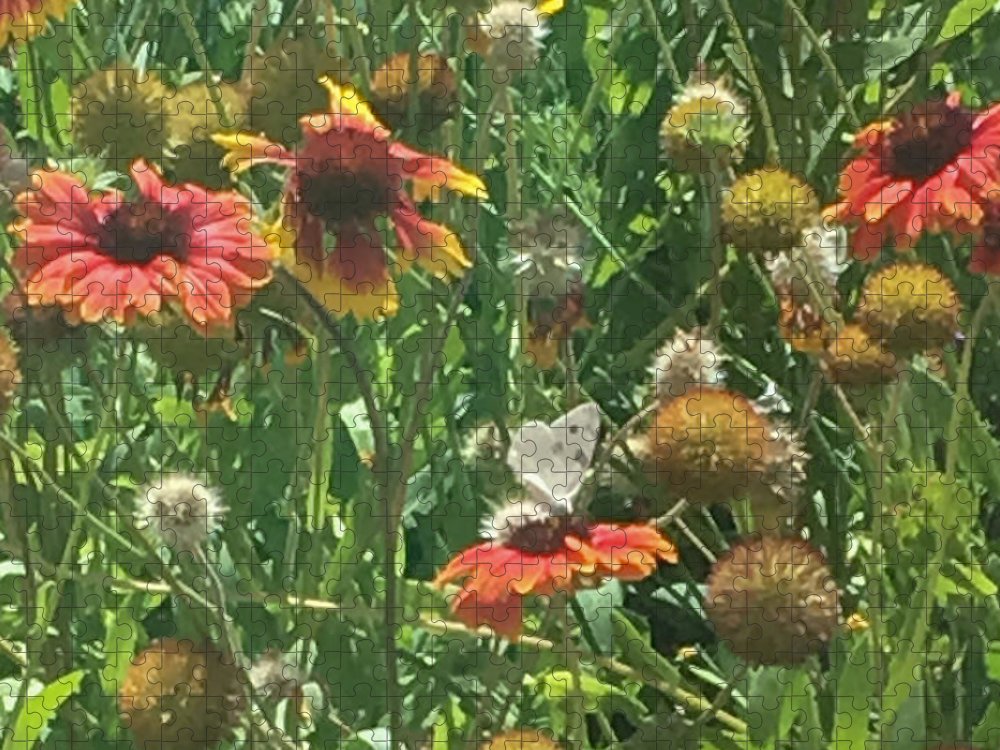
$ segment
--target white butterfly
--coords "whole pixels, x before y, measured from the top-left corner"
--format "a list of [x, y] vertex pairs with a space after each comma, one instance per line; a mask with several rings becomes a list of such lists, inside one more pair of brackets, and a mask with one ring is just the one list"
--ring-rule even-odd
[[570, 511], [574, 499], [581, 489], [583, 479], [593, 459], [599, 437], [601, 414], [598, 406], [592, 402], [577, 407], [551, 424], [539, 423], [524, 426], [512, 431], [507, 463], [534, 502], [550, 505], [553, 510]]

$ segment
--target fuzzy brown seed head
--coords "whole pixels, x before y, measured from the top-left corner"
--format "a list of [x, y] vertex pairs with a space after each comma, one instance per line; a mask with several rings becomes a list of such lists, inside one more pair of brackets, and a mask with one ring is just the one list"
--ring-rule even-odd
[[742, 161], [750, 125], [749, 111], [745, 100], [733, 91], [722, 80], [700, 80], [705, 76], [697, 76], [680, 93], [661, 125], [661, 139], [667, 156], [673, 160], [676, 169], [686, 172], [699, 172], [713, 164], [724, 166]]
[[648, 453], [645, 463], [646, 474], [653, 478], [658, 489], [667, 490], [693, 504], [708, 505], [727, 502], [746, 497], [768, 507], [776, 503], [794, 503], [808, 456], [797, 435], [787, 428], [775, 424], [752, 402], [741, 394], [719, 388], [704, 388], [666, 402], [656, 414], [649, 434]]
[[796, 245], [807, 228], [816, 224], [820, 210], [816, 194], [806, 182], [783, 170], [771, 168], [759, 170], [738, 178], [722, 196], [722, 210], [723, 236], [741, 251], [763, 255], [788, 249]]
[[163, 639], [155, 642], [133, 657], [126, 674], [118, 701], [122, 724], [132, 732], [137, 748], [144, 750], [169, 750], [180, 745], [203, 750], [214, 747], [231, 735], [246, 709], [245, 690], [245, 677], [232, 658], [210, 643], [196, 644], [188, 640]]
[[487, 12], [479, 16], [478, 22], [469, 29], [468, 44], [471, 49], [484, 57], [491, 69], [497, 72], [527, 70], [533, 69], [542, 52], [544, 40], [549, 34], [548, 16], [525, 0], [495, 0]]
[[257, 695], [271, 700], [283, 698], [295, 698], [301, 695], [302, 674], [295, 664], [295, 654], [287, 654], [272, 647], [259, 656], [253, 663], [248, 672], [249, 681]]
[[801, 538], [766, 535], [747, 538], [737, 544], [714, 564], [707, 586], [705, 609], [719, 637], [736, 654], [753, 665], [794, 665], [823, 650], [837, 633], [841, 615], [838, 588], [822, 554]]
[[[372, 75], [370, 102], [378, 118], [393, 130], [397, 130], [413, 122], [420, 131], [430, 131], [436, 129], [453, 116], [458, 94], [457, 78], [446, 57], [438, 54], [420, 54], [416, 60], [416, 71], [412, 70], [413, 61], [409, 52], [402, 52], [389, 57]], [[411, 112], [411, 103], [417, 108]]]
[[30, 306], [22, 292], [13, 291], [4, 298], [0, 310], [0, 314], [19, 353], [19, 370], [30, 378], [56, 376], [77, 358], [87, 354], [87, 340], [85, 327], [70, 325], [60, 308]]
[[9, 332], [6, 328], [0, 328], [0, 415], [8, 413], [13, 405], [23, 377], [20, 370], [18, 349]]
[[852, 323], [847, 325], [827, 344], [823, 357], [824, 368], [830, 381], [839, 384], [865, 386], [892, 383], [897, 379], [900, 367], [896, 355], [887, 349], [882, 341], [872, 338], [864, 327]]
[[725, 361], [725, 356], [716, 342], [700, 329], [690, 331], [678, 330], [673, 338], [663, 343], [657, 352], [653, 367], [656, 397], [662, 400], [680, 397], [691, 391], [696, 391], [704, 386], [715, 387], [722, 384], [722, 367]]
[[172, 179], [177, 182], [195, 182], [216, 189], [229, 185], [231, 181], [229, 173], [220, 164], [226, 151], [212, 140], [212, 135], [228, 130], [246, 128], [248, 119], [243, 93], [235, 86], [226, 82], [218, 86], [217, 93], [219, 98], [218, 105], [202, 80], [179, 88], [171, 105], [173, 113], [169, 120], [166, 134], [170, 152], [169, 169]]
[[329, 111], [329, 92], [319, 81], [325, 75], [337, 82], [349, 81], [356, 71], [354, 66], [340, 57], [330, 53], [331, 48], [306, 34], [294, 39], [279, 36], [263, 54], [252, 57], [243, 77], [237, 86], [244, 102], [244, 110], [248, 116], [248, 127], [254, 132], [263, 133], [272, 140], [286, 144], [295, 143], [301, 136], [300, 119], [311, 114]]
[[536, 729], [522, 728], [508, 731], [495, 735], [489, 740], [483, 744], [481, 750], [560, 750], [560, 746], [556, 743], [545, 733]]
[[170, 121], [176, 110], [176, 91], [163, 83], [155, 71], [142, 73], [124, 66], [97, 71], [75, 88], [72, 99], [72, 118], [74, 138], [77, 145], [96, 154], [103, 154], [118, 171], [125, 171], [132, 161], [139, 157], [161, 164], [169, 152], [168, 135]]
[[953, 342], [960, 329], [959, 318], [962, 309], [957, 291], [952, 281], [938, 268], [921, 262], [897, 262], [877, 269], [866, 280], [857, 314], [872, 337], [885, 340], [891, 349], [901, 356], [943, 347]]
[[585, 232], [578, 222], [561, 210], [529, 212], [523, 219], [511, 221], [510, 251], [519, 261], [518, 275], [520, 283], [520, 292], [527, 298], [556, 298], [575, 293], [583, 289]]

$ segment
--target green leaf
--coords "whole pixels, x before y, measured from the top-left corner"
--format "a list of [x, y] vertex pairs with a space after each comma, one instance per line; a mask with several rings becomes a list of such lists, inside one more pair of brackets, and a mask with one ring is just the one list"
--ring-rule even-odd
[[612, 616], [613, 612], [622, 606], [624, 599], [624, 590], [620, 581], [612, 580], [596, 589], [581, 591], [576, 594], [576, 599], [587, 620], [587, 626], [603, 653], [612, 653], [614, 644], [615, 628]]
[[134, 609], [131, 603], [137, 598], [130, 595], [121, 606], [104, 609], [103, 616], [105, 631], [103, 649], [105, 656], [105, 664], [100, 673], [101, 681], [105, 694], [112, 695], [118, 694], [121, 682], [129, 665], [139, 631], [139, 625], [132, 616]]
[[612, 614], [612, 619], [619, 633], [619, 643], [625, 643], [621, 658], [623, 662], [634, 668], [651, 675], [656, 679], [676, 687], [682, 683], [682, 677], [678, 668], [652, 648], [648, 637], [644, 637], [627, 617], [616, 609]]
[[871, 679], [872, 671], [875, 667], [875, 655], [872, 651], [872, 637], [870, 631], [857, 637], [836, 681], [835, 693], [837, 697], [835, 723], [837, 729], [834, 735], [837, 746], [847, 750], [865, 750], [865, 742], [869, 735], [869, 725], [868, 718], [875, 695], [875, 688]]
[[992, 12], [997, 12], [999, 6], [995, 3], [991, 4], [986, 0], [959, 0], [950, 10], [940, 31], [934, 46], [953, 40], [971, 30], [973, 26]]
[[31, 750], [65, 701], [78, 691], [85, 674], [81, 669], [57, 679], [45, 687], [40, 693], [27, 698], [14, 724], [13, 730], [4, 743], [3, 750]]

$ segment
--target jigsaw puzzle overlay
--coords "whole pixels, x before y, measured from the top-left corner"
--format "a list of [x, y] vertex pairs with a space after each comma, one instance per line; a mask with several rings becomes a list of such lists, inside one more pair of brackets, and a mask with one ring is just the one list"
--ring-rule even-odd
[[1000, 750], [1000, 5], [987, 0], [151, 0], [0, 0], [0, 625], [0, 750], [328, 750], [801, 750]]

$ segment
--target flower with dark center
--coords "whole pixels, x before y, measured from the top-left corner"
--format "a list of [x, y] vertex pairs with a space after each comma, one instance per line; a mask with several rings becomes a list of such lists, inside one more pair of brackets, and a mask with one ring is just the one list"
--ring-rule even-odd
[[750, 537], [741, 541], [715, 563], [707, 585], [705, 609], [719, 636], [735, 654], [754, 665], [794, 665], [823, 650], [835, 636], [839, 627], [841, 614], [838, 588], [822, 554], [802, 538], [767, 535]]
[[64, 20], [69, 8], [76, 4], [76, 0], [4, 0], [0, 5], [0, 46], [5, 45], [10, 41], [27, 41], [43, 31], [51, 19]]
[[212, 192], [193, 184], [169, 185], [151, 165], [137, 160], [130, 172], [139, 196], [130, 201], [117, 189], [91, 193], [78, 175], [57, 171], [35, 172], [35, 185], [15, 201], [20, 215], [12, 227], [20, 243], [12, 264], [22, 279], [28, 305], [63, 308], [70, 322], [99, 323], [107, 318], [127, 325], [171, 306], [203, 333], [214, 327], [231, 328], [237, 310], [246, 305], [255, 291], [271, 280], [270, 247], [251, 229], [251, 209], [248, 200], [234, 192]]
[[890, 121], [870, 124], [855, 137], [855, 148], [862, 153], [844, 168], [840, 181], [841, 197], [836, 209], [839, 220], [855, 228], [851, 245], [856, 258], [867, 260], [874, 258], [887, 243], [894, 242], [897, 249], [910, 250], [923, 232], [950, 232], [959, 235], [982, 223], [984, 213], [981, 196], [1000, 187], [1000, 106], [995, 105], [982, 112], [973, 112], [962, 105], [960, 92], [953, 92], [943, 101], [932, 101], [914, 106], [910, 111]]
[[[273, 163], [289, 169], [281, 216], [267, 235], [286, 266], [318, 301], [337, 314], [368, 318], [394, 314], [398, 308], [398, 299], [377, 220], [388, 219], [399, 248], [395, 259], [404, 271], [415, 263], [445, 278], [461, 275], [471, 264], [455, 232], [422, 217], [406, 188], [409, 184], [427, 193], [445, 188], [473, 196], [486, 195], [482, 180], [459, 169], [448, 160], [419, 153], [391, 139], [388, 131], [354, 89], [325, 81], [331, 97], [329, 112], [301, 118], [303, 140], [293, 149], [249, 133], [219, 134], [214, 139], [227, 150], [225, 165], [238, 172], [259, 164]], [[337, 236], [334, 244], [326, 240], [330, 234]]]
[[545, 211], [532, 211], [521, 220], [511, 222], [510, 252], [519, 259], [517, 292], [524, 314], [524, 339], [521, 346], [537, 368], [550, 369], [558, 362], [562, 343], [571, 337], [575, 331], [588, 328], [590, 324], [586, 314], [586, 286], [584, 279], [586, 237], [583, 228], [561, 208]]
[[134, 736], [137, 747], [146, 750], [169, 750], [180, 743], [189, 748], [208, 750], [232, 735], [247, 707], [245, 682], [247, 678], [232, 657], [210, 643], [196, 644], [189, 640], [164, 639], [155, 642], [132, 658], [118, 698], [121, 722]]
[[644, 579], [653, 573], [659, 561], [677, 562], [677, 548], [653, 526], [591, 523], [571, 514], [554, 512], [549, 504], [520, 499], [509, 503], [492, 518], [486, 533], [488, 539], [462, 552], [447, 565], [435, 579], [438, 586], [457, 581], [462, 588], [452, 605], [456, 616], [470, 627], [491, 625], [497, 634], [510, 638], [518, 637], [522, 628], [522, 598], [529, 595], [551, 595], [592, 586], [607, 578], [631, 581]]

